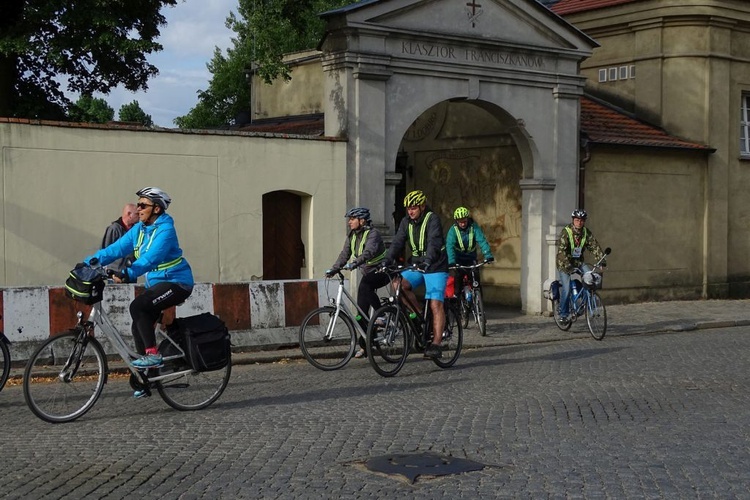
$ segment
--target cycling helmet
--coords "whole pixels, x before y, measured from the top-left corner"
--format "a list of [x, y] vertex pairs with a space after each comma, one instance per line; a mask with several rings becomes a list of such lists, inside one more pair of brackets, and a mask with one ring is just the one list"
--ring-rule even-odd
[[406, 208], [415, 206], [422, 205], [426, 202], [426, 197], [421, 190], [416, 190], [407, 194], [404, 200], [404, 206]]
[[459, 207], [457, 208], [456, 208], [453, 214], [454, 219], [462, 219], [467, 218], [471, 215], [468, 209], [464, 207]]
[[166, 210], [171, 202], [171, 197], [164, 191], [157, 187], [145, 187], [136, 192], [136, 196], [143, 198], [147, 198], [149, 199], [166, 211]]
[[362, 207], [355, 207], [357, 208], [352, 208], [345, 213], [345, 218], [352, 218], [363, 219], [367, 221], [371, 220], [370, 212], [368, 208]]
[[581, 209], [575, 209], [572, 213], [571, 217], [574, 218], [579, 218], [585, 220], [587, 219], [587, 213], [585, 210]]

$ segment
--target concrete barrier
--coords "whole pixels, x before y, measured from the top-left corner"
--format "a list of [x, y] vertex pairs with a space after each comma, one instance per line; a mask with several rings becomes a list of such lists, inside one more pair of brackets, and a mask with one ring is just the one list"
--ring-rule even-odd
[[[182, 317], [207, 312], [219, 315], [232, 333], [232, 345], [242, 348], [270, 348], [296, 345], [298, 341], [298, 328], [307, 313], [313, 309], [327, 303], [329, 296], [335, 297], [338, 282], [323, 280], [295, 280], [291, 281], [257, 281], [245, 283], [197, 283], [191, 296], [182, 304], [165, 312], [165, 323], [169, 324], [175, 316]], [[81, 311], [87, 317], [92, 307], [69, 299], [62, 287], [21, 287], [3, 289], [0, 296], [2, 316], [0, 326], [12, 343], [13, 361], [27, 359], [39, 343], [49, 336], [72, 328], [77, 322], [76, 312]], [[131, 340], [129, 304], [144, 288], [140, 285], [108, 285], [104, 290], [103, 307], [126, 339]], [[114, 354], [101, 331], [96, 331], [97, 336], [109, 354]]]

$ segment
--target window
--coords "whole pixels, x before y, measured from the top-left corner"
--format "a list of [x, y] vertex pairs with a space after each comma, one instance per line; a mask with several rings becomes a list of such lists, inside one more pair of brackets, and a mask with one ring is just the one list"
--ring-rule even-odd
[[740, 154], [744, 157], [750, 157], [750, 92], [742, 93], [741, 106], [740, 139]]
[[608, 79], [611, 81], [615, 81], [619, 78], [617, 78], [618, 74], [618, 71], [616, 67], [612, 67], [614, 68], [609, 68], [609, 72]]
[[630, 65], [629, 70], [629, 74], [631, 79], [636, 77], [636, 72], [635, 65]]
[[619, 79], [622, 80], [628, 79], [628, 67], [626, 66], [620, 66], [619, 69]]
[[607, 69], [599, 69], [598, 74], [599, 83], [600, 82], [606, 82], [607, 80]]

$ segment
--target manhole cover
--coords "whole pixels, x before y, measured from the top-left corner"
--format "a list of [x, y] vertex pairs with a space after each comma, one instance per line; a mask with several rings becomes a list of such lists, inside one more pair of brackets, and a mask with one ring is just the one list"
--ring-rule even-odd
[[471, 460], [430, 453], [422, 453], [418, 454], [397, 454], [371, 458], [365, 462], [365, 467], [369, 470], [390, 475], [402, 475], [413, 484], [419, 476], [442, 476], [467, 472], [482, 470], [484, 465]]

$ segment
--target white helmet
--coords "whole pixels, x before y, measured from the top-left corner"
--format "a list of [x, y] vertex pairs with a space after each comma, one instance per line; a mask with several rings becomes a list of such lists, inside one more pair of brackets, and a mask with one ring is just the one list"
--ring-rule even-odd
[[145, 187], [136, 192], [137, 196], [150, 199], [152, 201], [156, 204], [162, 207], [165, 212], [171, 202], [171, 197], [164, 191], [157, 187]]

